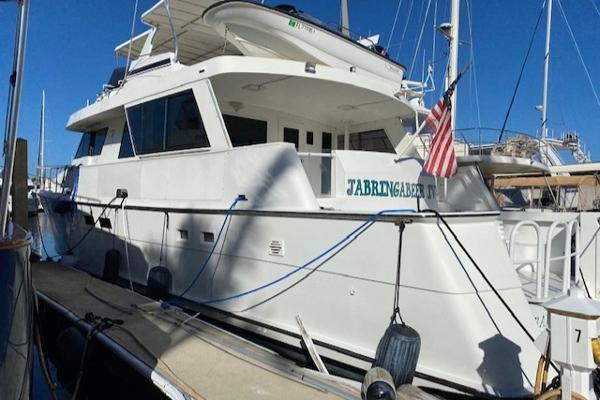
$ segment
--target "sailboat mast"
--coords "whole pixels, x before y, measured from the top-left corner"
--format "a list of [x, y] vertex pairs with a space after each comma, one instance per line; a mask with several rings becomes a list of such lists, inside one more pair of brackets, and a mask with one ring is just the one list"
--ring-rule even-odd
[[[450, 47], [448, 74], [448, 85], [455, 81], [457, 76], [458, 58], [459, 36], [460, 8], [460, 0], [452, 0], [451, 7], [451, 16]], [[451, 113], [451, 129], [454, 136], [456, 120], [456, 112], [457, 106], [456, 102], [457, 94], [457, 89], [456, 87], [451, 99], [452, 106]]]
[[549, 72], [550, 52], [551, 21], [552, 17], [552, 0], [548, 0], [547, 7], [546, 35], [545, 44], [544, 67], [543, 92], [542, 114], [541, 123], [541, 139], [543, 140], [547, 138], [547, 111], [548, 89]]
[[350, 37], [349, 21], [348, 8], [348, 4], [347, 0], [341, 0], [341, 32], [344, 36], [349, 37]]
[[43, 89], [42, 94], [42, 101], [40, 121], [40, 134], [38, 156], [38, 177], [37, 175], [38, 180], [37, 184], [43, 187], [44, 163], [44, 157], [45, 135], [45, 92]]
[[9, 107], [10, 113], [7, 120], [6, 139], [5, 145], [6, 149], [2, 181], [2, 188], [0, 192], [0, 237], [6, 237], [8, 234], [8, 205], [14, 164], [17, 134], [17, 130], [24, 65], [28, 20], [29, 0], [23, 0], [18, 3], [19, 13], [16, 37], [16, 45], [14, 57], [13, 72], [15, 78], [12, 84], [12, 90], [9, 100]]

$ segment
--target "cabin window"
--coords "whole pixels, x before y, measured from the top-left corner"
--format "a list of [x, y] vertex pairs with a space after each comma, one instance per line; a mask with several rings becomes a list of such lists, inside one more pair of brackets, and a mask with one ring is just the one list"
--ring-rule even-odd
[[233, 147], [252, 145], [266, 143], [267, 141], [267, 122], [265, 121], [231, 115], [223, 114], [223, 119]]
[[137, 154], [144, 154], [185, 149], [209, 147], [210, 145], [192, 90], [188, 90], [182, 93], [150, 101], [127, 109], [128, 120], [133, 139], [133, 143]]
[[299, 146], [299, 130], [297, 129], [289, 128], [285, 127], [284, 130], [284, 142], [291, 143], [295, 145], [296, 150], [298, 150]]
[[100, 155], [105, 141], [108, 128], [104, 128], [99, 130], [88, 132], [83, 133], [75, 158], [90, 156], [95, 156]]
[[357, 150], [377, 152], [394, 153], [395, 151], [388, 137], [383, 129], [360, 132], [350, 134], [349, 146], [351, 150]]
[[337, 135], [337, 139], [336, 137], [337, 143], [337, 149], [340, 150], [344, 150], [345, 146], [345, 136], [343, 135]]
[[[332, 159], [328, 157], [322, 157], [320, 162], [321, 178], [321, 194], [327, 195], [331, 194], [331, 169]], [[327, 132], [322, 132], [322, 139], [321, 144], [323, 153], [332, 153], [332, 134]]]
[[132, 147], [131, 139], [129, 133], [129, 128], [126, 122], [124, 125], [120, 148], [119, 153], [119, 158], [126, 158], [134, 156], [133, 145]]
[[309, 145], [313, 145], [314, 140], [313, 137], [314, 135], [312, 131], [307, 131], [306, 136], [306, 144]]

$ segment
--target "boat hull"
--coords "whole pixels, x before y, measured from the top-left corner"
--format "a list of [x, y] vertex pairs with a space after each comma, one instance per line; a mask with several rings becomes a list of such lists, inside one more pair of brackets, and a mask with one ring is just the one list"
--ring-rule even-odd
[[[361, 225], [369, 215], [326, 212], [278, 212], [242, 210], [234, 211], [225, 226], [226, 211], [146, 207], [129, 203], [124, 210], [110, 206], [103, 215], [111, 221], [111, 229], [84, 224], [84, 215], [101, 216], [104, 205], [79, 203], [69, 212], [55, 212], [57, 202], [70, 201], [56, 194], [40, 193], [42, 201], [56, 235], [66, 239], [66, 243], [57, 241], [58, 251], [64, 251], [90, 230], [90, 234], [74, 251], [78, 268], [101, 276], [106, 252], [114, 248], [122, 253], [120, 277], [128, 279], [124, 249], [127, 244], [132, 281], [145, 286], [150, 268], [162, 264], [172, 272], [171, 295], [178, 296], [196, 279], [195, 283], [184, 296], [185, 304], [196, 308], [209, 307], [227, 322], [262, 336], [300, 348], [299, 332], [295, 318], [299, 314], [323, 357], [362, 370], [368, 369], [373, 361], [377, 344], [388, 324], [392, 313], [399, 241], [399, 220], [406, 222], [402, 248], [400, 306], [404, 321], [421, 333], [422, 347], [417, 373], [432, 386], [468, 392], [484, 392], [504, 396], [520, 396], [530, 391], [539, 352], [467, 260], [447, 231], [439, 226], [436, 218], [413, 215], [383, 218], [347, 244], [299, 272], [294, 271]], [[533, 336], [537, 336], [537, 329], [515, 273], [510, 269], [506, 250], [499, 236], [497, 216], [466, 216], [450, 218], [453, 228], [501, 294]], [[222, 225], [223, 234], [201, 275], [196, 276], [208, 258], [217, 236]], [[283, 247], [282, 255], [273, 255], [270, 246], [277, 240]], [[481, 246], [481, 237], [486, 237], [486, 246]], [[231, 300], [217, 300], [237, 296]]]

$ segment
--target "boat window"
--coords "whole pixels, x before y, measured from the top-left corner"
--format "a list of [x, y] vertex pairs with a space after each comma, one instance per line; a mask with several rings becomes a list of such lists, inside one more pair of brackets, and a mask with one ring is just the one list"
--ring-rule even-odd
[[394, 153], [395, 151], [388, 137], [383, 129], [363, 132], [351, 133], [350, 136], [349, 146], [351, 150], [357, 150], [379, 152]]
[[314, 135], [312, 131], [307, 131], [306, 136], [306, 144], [309, 145], [313, 145], [313, 140], [314, 142], [313, 135]]
[[344, 150], [345, 146], [345, 136], [343, 135], [337, 135], [337, 149], [340, 150]]
[[231, 115], [223, 114], [223, 119], [232, 144], [235, 147], [267, 143], [267, 122], [265, 121]]
[[209, 146], [208, 138], [203, 125], [195, 99], [191, 90], [181, 94], [167, 98], [167, 119], [166, 142], [167, 150], [176, 150], [190, 148], [200, 148]]
[[133, 143], [137, 154], [146, 154], [167, 151], [206, 147], [210, 146], [208, 138], [193, 94], [191, 89], [179, 94], [150, 101], [127, 109], [128, 120], [133, 139]]
[[[331, 194], [331, 158], [326, 157], [322, 157], [320, 162], [321, 178], [321, 194], [327, 195]], [[332, 134], [327, 132], [322, 132], [322, 140], [321, 144], [323, 153], [332, 153]]]
[[285, 127], [284, 130], [284, 142], [291, 143], [295, 145], [296, 150], [298, 150], [299, 146], [299, 130], [297, 129], [289, 128]]
[[92, 133], [91, 142], [91, 154], [95, 156], [100, 155], [105, 142], [108, 129], [103, 129], [105, 130], [94, 132]]
[[78, 158], [83, 157], [88, 155], [89, 151], [90, 133], [86, 132], [87, 133], [83, 133], [78, 149], [76, 153], [75, 158]]
[[123, 128], [123, 132], [121, 142], [118, 158], [126, 158], [134, 156], [133, 148], [130, 137], [127, 123], [125, 123]]
[[88, 132], [83, 133], [75, 158], [90, 156], [95, 156], [100, 155], [105, 141], [108, 129], [104, 128], [96, 131]]

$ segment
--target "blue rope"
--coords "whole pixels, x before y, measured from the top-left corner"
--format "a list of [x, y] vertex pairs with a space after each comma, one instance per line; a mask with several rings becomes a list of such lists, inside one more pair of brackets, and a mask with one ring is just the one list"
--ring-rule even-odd
[[[377, 213], [372, 215], [364, 222], [340, 240], [318, 255], [302, 265], [276, 279], [255, 288], [233, 295], [221, 298], [214, 299], [201, 302], [197, 302], [197, 304], [206, 305], [220, 303], [240, 298], [267, 288], [276, 284], [305, 269], [309, 266], [356, 237], [364, 231], [378, 219], [383, 215], [403, 213], [409, 212], [414, 213], [415, 209], [389, 209], [387, 210], [382, 210]], [[203, 270], [207, 262], [206, 261], [201, 270]], [[194, 284], [194, 281], [184, 293]], [[181, 298], [183, 294], [178, 297]]]
[[189, 285], [176, 299], [180, 299], [194, 286], [201, 275], [206, 268], [214, 252], [229, 218], [231, 217], [231, 212], [235, 207], [239, 201], [246, 201], [245, 196], [239, 195], [233, 202], [230, 206], [226, 212], [226, 215], [218, 234], [212, 247], [208, 255], [203, 264], [192, 281]]

